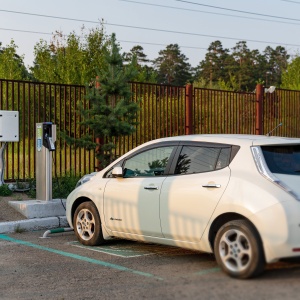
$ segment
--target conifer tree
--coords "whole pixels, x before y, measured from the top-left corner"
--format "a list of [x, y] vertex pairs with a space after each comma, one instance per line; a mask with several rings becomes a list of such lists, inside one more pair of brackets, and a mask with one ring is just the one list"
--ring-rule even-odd
[[115, 138], [132, 134], [135, 130], [135, 126], [137, 123], [136, 119], [139, 108], [138, 104], [131, 100], [131, 90], [128, 82], [137, 75], [135, 58], [129, 64], [125, 66], [123, 61], [123, 57], [120, 53], [120, 48], [116, 41], [115, 34], [112, 34], [110, 45], [104, 56], [104, 64], [98, 74], [96, 87], [89, 88], [87, 99], [89, 103], [89, 109], [81, 109], [80, 113], [83, 121], [80, 124], [82, 128], [86, 128], [85, 134], [80, 139], [76, 139], [65, 136], [67, 142], [74, 143], [76, 147], [83, 147], [96, 150], [96, 157], [99, 161], [99, 168], [103, 168], [115, 159], [113, 152], [115, 148]]

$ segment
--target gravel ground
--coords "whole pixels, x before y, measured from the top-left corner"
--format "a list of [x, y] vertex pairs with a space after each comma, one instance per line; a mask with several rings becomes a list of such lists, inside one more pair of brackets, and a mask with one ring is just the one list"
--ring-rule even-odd
[[30, 199], [26, 194], [22, 193], [14, 193], [12, 196], [8, 197], [1, 197], [0, 195], [0, 222], [17, 221], [26, 219], [26, 217], [24, 216], [9, 205], [9, 201], [17, 201], [28, 200]]

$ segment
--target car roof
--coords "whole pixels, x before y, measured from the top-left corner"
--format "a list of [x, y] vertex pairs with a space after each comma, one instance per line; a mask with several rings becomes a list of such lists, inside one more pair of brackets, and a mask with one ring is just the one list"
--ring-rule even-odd
[[192, 141], [205, 142], [218, 143], [231, 144], [243, 146], [262, 145], [292, 144], [300, 144], [300, 138], [293, 138], [273, 136], [259, 135], [237, 134], [197, 134], [193, 135], [188, 135], [171, 137], [163, 138], [151, 141], [149, 144], [165, 141]]

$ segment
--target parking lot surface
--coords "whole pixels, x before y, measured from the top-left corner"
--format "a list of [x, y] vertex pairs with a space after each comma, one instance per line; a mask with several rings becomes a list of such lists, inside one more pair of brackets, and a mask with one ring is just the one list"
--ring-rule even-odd
[[281, 262], [269, 265], [263, 275], [258, 278], [250, 280], [238, 280], [227, 277], [219, 268], [216, 263], [213, 255], [171, 247], [165, 246], [120, 240], [116, 240], [98, 247], [85, 247], [77, 242], [73, 232], [51, 235], [46, 239], [40, 239], [44, 232], [29, 232], [25, 233], [4, 234], [0, 235], [0, 299], [244, 299], [298, 299], [300, 292], [300, 260], [295, 260], [291, 262]]

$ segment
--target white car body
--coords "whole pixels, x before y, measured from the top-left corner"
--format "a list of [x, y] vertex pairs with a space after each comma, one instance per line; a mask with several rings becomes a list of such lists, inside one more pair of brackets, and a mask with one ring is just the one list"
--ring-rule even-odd
[[[69, 224], [73, 229], [75, 208], [83, 201], [92, 201], [96, 206], [100, 216], [104, 241], [116, 237], [176, 246], [206, 252], [213, 252], [214, 242], [216, 228], [220, 228], [219, 224], [238, 218], [245, 219], [255, 227], [261, 239], [265, 259], [267, 263], [274, 262], [282, 258], [300, 256], [300, 176], [277, 174], [270, 174], [270, 170], [259, 170], [258, 166], [261, 162], [255, 163], [255, 159], [261, 160], [261, 146], [272, 145], [300, 145], [300, 139], [249, 135], [192, 135], [166, 138], [151, 141], [132, 150], [92, 177], [91, 180], [75, 189], [68, 197], [66, 214]], [[208, 172], [185, 175], [172, 175], [147, 177], [113, 178], [103, 178], [107, 171], [142, 149], [168, 142], [173, 143], [179, 142], [183, 143], [190, 142], [232, 145], [239, 147], [234, 157], [228, 166]]]

